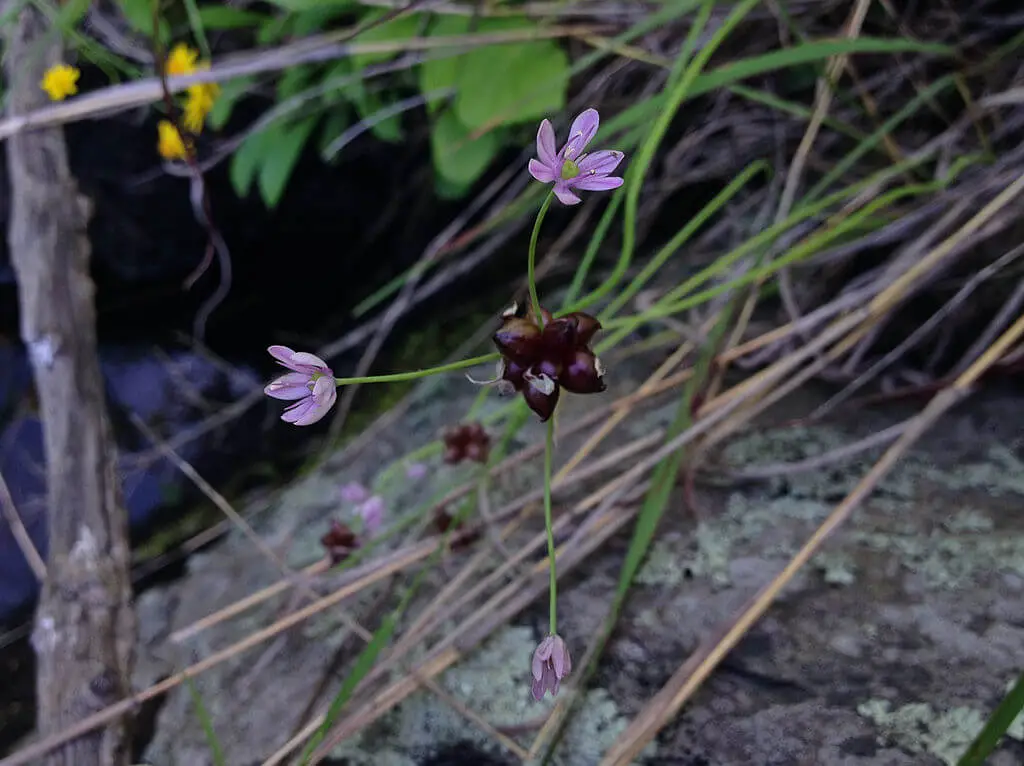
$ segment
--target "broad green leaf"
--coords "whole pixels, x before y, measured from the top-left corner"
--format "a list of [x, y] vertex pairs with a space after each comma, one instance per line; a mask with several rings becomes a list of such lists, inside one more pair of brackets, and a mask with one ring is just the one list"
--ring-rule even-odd
[[273, 18], [258, 28], [256, 35], [256, 40], [259, 45], [263, 46], [267, 46], [279, 41], [290, 33], [293, 27], [294, 15], [285, 15], [278, 18]]
[[208, 29], [236, 29], [258, 26], [272, 19], [269, 15], [251, 11], [243, 10], [225, 5], [206, 5], [199, 8], [199, 17], [204, 27]]
[[268, 144], [268, 151], [260, 166], [258, 180], [259, 189], [266, 205], [270, 208], [274, 208], [280, 200], [287, 182], [304, 146], [319, 118], [314, 116], [292, 125], [284, 125], [277, 129], [271, 128], [268, 133], [273, 132], [272, 143]]
[[[464, 61], [464, 53], [445, 58], [429, 59], [419, 66], [419, 85], [421, 93], [425, 93], [455, 87], [458, 73]], [[430, 28], [430, 36], [449, 37], [465, 34], [470, 29], [470, 19], [464, 16], [444, 16], [436, 21]], [[442, 104], [438, 102], [431, 102], [428, 106], [428, 111], [436, 111]], [[437, 53], [444, 53], [442, 49]]]
[[276, 89], [278, 102], [283, 101], [295, 95], [306, 87], [308, 81], [313, 71], [312, 67], [308, 65], [300, 65], [285, 69], [278, 81]]
[[[352, 43], [362, 43], [391, 41], [396, 43], [416, 37], [421, 23], [421, 16], [413, 14], [397, 17], [373, 26], [353, 38]], [[369, 53], [355, 54], [350, 57], [354, 70], [361, 70], [367, 66], [394, 58], [397, 52], [375, 52]], [[385, 13], [381, 12], [367, 16], [365, 20], [369, 21], [384, 17]]]
[[467, 187], [477, 180], [487, 168], [501, 147], [501, 140], [496, 131], [490, 131], [475, 139], [471, 139], [469, 130], [461, 123], [453, 111], [446, 111], [435, 121], [431, 135], [431, 143], [433, 160], [437, 174], [451, 186], [460, 187]]
[[447, 200], [458, 200], [464, 198], [472, 188], [472, 184], [456, 183], [440, 175], [435, 175], [435, 192], [440, 199]]
[[240, 77], [220, 83], [221, 90], [220, 94], [215, 101], [212, 109], [208, 117], [208, 123], [210, 127], [216, 130], [222, 129], [228, 121], [235, 105], [247, 94], [254, 85], [256, 78], [248, 77]]
[[241, 198], [247, 197], [260, 164], [266, 154], [266, 149], [269, 140], [268, 136], [273, 132], [270, 128], [247, 137], [238, 148], [232, 158], [229, 171], [229, 175], [232, 186], [237, 196]]
[[567, 75], [569, 68], [568, 56], [556, 42], [550, 40], [487, 46], [468, 53], [463, 59], [458, 75], [454, 109], [460, 121], [470, 129], [535, 121], [549, 114], [562, 110], [566, 104]]
[[323, 9], [329, 7], [352, 8], [355, 4], [350, 0], [268, 0], [272, 4], [287, 11], [298, 12]]
[[[148, 38], [152, 37], [154, 27], [153, 10], [153, 3], [149, 0], [120, 0], [119, 5], [126, 21], [135, 31], [144, 35]], [[159, 34], [161, 41], [165, 42], [170, 39], [170, 28], [162, 17], [159, 21]]]
[[80, 22], [91, 4], [91, 0], [71, 0], [64, 5], [60, 7], [57, 19], [57, 24], [61, 30], [70, 30]]
[[322, 157], [330, 144], [351, 125], [350, 109], [345, 103], [331, 108], [326, 114], [326, 118], [318, 142], [318, 153]]
[[[403, 133], [400, 114], [395, 114], [372, 124], [370, 131], [377, 138], [388, 143], [398, 143], [403, 137]], [[387, 105], [378, 93], [367, 91], [359, 98], [353, 99], [353, 103], [360, 118], [364, 120], [374, 118]]]
[[361, 79], [350, 79], [353, 73], [351, 63], [346, 59], [339, 59], [331, 64], [322, 75], [321, 81], [323, 85], [333, 82], [340, 83], [323, 91], [322, 101], [326, 104], [335, 104], [342, 99], [350, 102], [354, 102], [365, 95], [365, 88]]
[[308, 9], [295, 14], [293, 18], [293, 34], [299, 37], [304, 37], [323, 31], [327, 25], [341, 15], [350, 14], [355, 6], [353, 2], [344, 2], [340, 0], [312, 5]]

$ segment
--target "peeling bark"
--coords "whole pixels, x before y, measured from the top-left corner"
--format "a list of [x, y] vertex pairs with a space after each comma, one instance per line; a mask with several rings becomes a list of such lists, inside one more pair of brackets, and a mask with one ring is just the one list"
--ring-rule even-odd
[[[135, 623], [131, 605], [128, 530], [115, 468], [115, 448], [105, 408], [96, 344], [93, 286], [88, 271], [89, 247], [86, 230], [90, 207], [71, 176], [63, 133], [59, 127], [17, 134], [6, 140], [11, 192], [9, 243], [19, 291], [22, 337], [29, 351], [42, 415], [47, 463], [49, 549], [47, 570], [32, 639], [38, 659], [38, 731], [42, 738], [128, 695], [135, 642]], [[18, 15], [5, 23], [5, 54], [10, 115], [23, 114], [48, 103], [39, 84], [47, 67], [59, 61], [63, 51], [59, 35], [33, 5], [9, 1], [3, 11]], [[106, 729], [73, 741], [49, 754], [48, 765], [80, 766], [128, 764], [130, 755], [129, 719], [121, 719]]]

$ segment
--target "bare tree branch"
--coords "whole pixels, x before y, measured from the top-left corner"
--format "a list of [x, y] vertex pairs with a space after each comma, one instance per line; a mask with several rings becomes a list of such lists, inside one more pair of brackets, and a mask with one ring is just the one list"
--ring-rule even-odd
[[[19, 287], [21, 334], [29, 352], [39, 397], [47, 461], [49, 555], [32, 641], [38, 658], [38, 732], [43, 736], [50, 735], [129, 695], [136, 627], [131, 605], [127, 516], [123, 508], [115, 468], [115, 448], [104, 404], [102, 378], [98, 360], [92, 283], [88, 272], [89, 248], [86, 231], [90, 207], [72, 178], [62, 128], [54, 127], [13, 135], [6, 145], [11, 185], [10, 252]], [[17, 17], [5, 25], [5, 58], [11, 116], [31, 113], [47, 101], [39, 85], [47, 66], [61, 61], [61, 38], [33, 5], [7, 2], [5, 12]], [[51, 766], [127, 765], [131, 754], [127, 717], [103, 730], [75, 739], [46, 757]]]

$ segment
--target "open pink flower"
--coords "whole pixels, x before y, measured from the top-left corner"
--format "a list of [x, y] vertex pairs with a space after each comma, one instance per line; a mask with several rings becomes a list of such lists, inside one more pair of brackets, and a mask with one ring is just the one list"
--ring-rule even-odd
[[541, 122], [537, 135], [537, 149], [538, 159], [531, 159], [528, 165], [529, 171], [534, 178], [543, 183], [554, 183], [554, 193], [564, 205], [577, 205], [582, 199], [572, 190], [600, 191], [614, 189], [622, 185], [623, 178], [610, 176], [625, 156], [621, 151], [604, 150], [585, 155], [583, 151], [596, 134], [599, 124], [599, 113], [593, 108], [586, 110], [576, 117], [572, 124], [567, 142], [557, 153], [555, 133], [551, 123], [546, 119]]
[[279, 400], [296, 400], [294, 404], [287, 407], [281, 419], [298, 426], [304, 426], [317, 422], [330, 410], [336, 399], [336, 385], [332, 370], [318, 356], [305, 352], [297, 352], [285, 346], [275, 345], [268, 348], [268, 352], [283, 366], [292, 371], [278, 378], [265, 387], [265, 394]]
[[532, 663], [532, 696], [538, 701], [542, 699], [546, 691], [550, 691], [553, 697], [557, 695], [561, 680], [571, 673], [571, 657], [563, 639], [557, 635], [548, 635], [538, 646], [533, 656]]
[[340, 492], [342, 500], [347, 503], [356, 504], [362, 503], [370, 497], [370, 492], [363, 484], [357, 481], [353, 481], [342, 486]]
[[378, 494], [370, 497], [362, 503], [355, 509], [355, 513], [362, 521], [362, 531], [368, 537], [374, 536], [379, 530], [382, 524], [385, 511], [385, 505], [383, 500]]

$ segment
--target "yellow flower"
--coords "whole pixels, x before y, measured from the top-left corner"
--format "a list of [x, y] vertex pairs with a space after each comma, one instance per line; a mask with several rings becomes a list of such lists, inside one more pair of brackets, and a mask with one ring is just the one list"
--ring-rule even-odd
[[77, 93], [77, 82], [80, 76], [80, 71], [72, 66], [60, 63], [49, 68], [45, 73], [40, 85], [53, 101], [60, 101], [68, 96]]
[[185, 141], [174, 125], [169, 120], [161, 120], [158, 124], [158, 145], [157, 149], [159, 154], [166, 159], [170, 160], [177, 159], [186, 159], [187, 153]]
[[196, 70], [196, 63], [198, 56], [198, 51], [194, 50], [184, 43], [178, 43], [171, 50], [167, 58], [165, 65], [165, 71], [167, 76], [176, 76], [193, 74]]
[[220, 93], [220, 87], [215, 83], [205, 83], [189, 86], [187, 90], [187, 96], [184, 108], [184, 122], [187, 129], [198, 134], [202, 129], [204, 123]]

